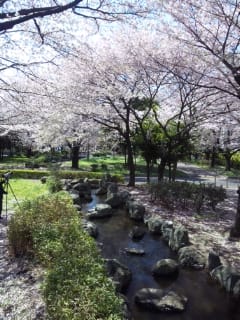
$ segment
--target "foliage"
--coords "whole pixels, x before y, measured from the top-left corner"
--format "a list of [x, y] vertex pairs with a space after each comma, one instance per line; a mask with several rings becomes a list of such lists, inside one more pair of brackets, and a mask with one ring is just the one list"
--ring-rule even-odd
[[50, 193], [54, 193], [58, 192], [62, 190], [63, 186], [61, 179], [61, 177], [59, 169], [59, 165], [55, 164], [50, 167], [50, 171], [51, 173], [49, 177], [47, 179], [47, 185], [50, 192]]
[[[96, 179], [100, 179], [104, 176], [105, 172], [93, 172], [81, 171], [67, 170], [63, 170], [58, 172], [61, 179], [79, 179], [83, 178]], [[45, 176], [49, 176], [52, 173], [48, 170], [30, 170], [32, 169], [26, 170], [17, 169], [15, 170], [11, 170], [13, 177], [17, 178], [30, 179], [39, 179]], [[118, 181], [123, 181], [123, 177], [119, 174], [115, 174], [114, 173], [113, 178]], [[6, 170], [0, 170], [0, 175], [6, 173]]]
[[224, 188], [215, 186], [211, 184], [197, 184], [185, 182], [170, 182], [162, 181], [161, 183], [155, 184], [150, 185], [151, 197], [153, 201], [159, 199], [163, 205], [172, 209], [181, 207], [185, 209], [188, 208], [193, 208], [199, 213], [203, 206], [210, 206], [215, 211], [217, 204], [225, 200], [226, 196], [226, 192]]
[[233, 155], [232, 160], [232, 167], [235, 169], [240, 169], [240, 152], [237, 152], [237, 153]]
[[44, 265], [48, 270], [44, 287], [44, 294], [47, 305], [47, 309], [50, 319], [62, 319], [66, 320], [79, 319], [105, 319], [118, 320], [122, 319], [121, 311], [122, 300], [116, 296], [113, 282], [107, 278], [103, 260], [100, 256], [95, 243], [82, 229], [78, 213], [73, 207], [70, 197], [64, 192], [54, 194], [40, 197], [32, 201], [25, 201], [10, 221], [8, 234], [11, 251], [16, 256], [29, 255], [34, 257]]

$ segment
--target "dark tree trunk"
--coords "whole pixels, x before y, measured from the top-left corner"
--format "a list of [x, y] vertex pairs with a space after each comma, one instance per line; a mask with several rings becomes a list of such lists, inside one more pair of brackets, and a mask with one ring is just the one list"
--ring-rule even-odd
[[177, 165], [177, 161], [174, 161], [172, 169], [172, 181], [175, 181], [176, 177]]
[[148, 185], [150, 182], [150, 177], [151, 169], [150, 165], [151, 161], [150, 160], [146, 160], [146, 175]]
[[165, 167], [167, 162], [166, 159], [162, 158], [159, 165], [158, 166], [158, 180], [159, 182], [163, 180]]
[[132, 142], [128, 141], [127, 146], [128, 163], [129, 175], [129, 179], [128, 186], [135, 186], [135, 168], [133, 152], [132, 148], [131, 143]]
[[71, 152], [72, 168], [75, 169], [79, 169], [79, 163], [78, 165], [79, 159], [79, 154], [80, 146], [76, 145], [75, 145], [71, 147]]
[[231, 154], [227, 153], [224, 154], [225, 162], [225, 170], [227, 171], [231, 171]]
[[213, 168], [215, 167], [216, 163], [216, 154], [217, 156], [216, 151], [214, 147], [212, 151], [211, 158], [210, 167]]
[[172, 169], [171, 165], [172, 165], [170, 161], [168, 164], [168, 180], [171, 181], [172, 181]]
[[88, 143], [87, 148], [87, 160], [91, 159], [90, 158], [90, 147]]
[[239, 187], [237, 192], [238, 194], [237, 211], [234, 224], [230, 231], [230, 237], [237, 238], [235, 237], [239, 238], [240, 236], [240, 187]]

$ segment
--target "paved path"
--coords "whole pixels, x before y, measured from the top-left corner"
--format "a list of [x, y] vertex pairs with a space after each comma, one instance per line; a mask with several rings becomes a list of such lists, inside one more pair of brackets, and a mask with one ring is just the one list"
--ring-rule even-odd
[[[182, 171], [182, 172], [186, 173], [186, 177], [177, 179], [175, 180], [182, 181], [187, 181], [197, 183], [209, 183], [214, 184], [217, 186], [221, 186], [221, 185], [225, 188], [229, 190], [237, 190], [239, 185], [240, 185], [240, 176], [239, 179], [235, 178], [230, 178], [226, 176], [224, 176], [221, 172], [211, 169], [206, 169], [193, 164], [186, 163], [180, 162], [178, 165], [178, 170]], [[136, 182], [139, 183], [145, 183], [146, 181], [146, 177], [136, 177]], [[150, 182], [155, 182], [157, 181], [157, 177], [152, 177]]]
[[185, 163], [180, 162], [178, 165], [178, 169], [183, 172], [187, 174], [189, 176], [185, 179], [180, 179], [183, 180], [200, 183], [211, 183], [216, 185], [217, 186], [222, 186], [227, 189], [233, 190], [237, 190], [240, 183], [240, 176], [239, 179], [235, 178], [230, 178], [224, 175], [220, 172], [218, 170], [202, 168], [198, 166], [193, 164]]

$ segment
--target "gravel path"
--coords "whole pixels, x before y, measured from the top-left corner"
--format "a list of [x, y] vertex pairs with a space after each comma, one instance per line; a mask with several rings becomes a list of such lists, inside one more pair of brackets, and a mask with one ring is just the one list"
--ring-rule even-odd
[[10, 256], [8, 251], [7, 230], [7, 219], [3, 214], [3, 219], [0, 220], [0, 320], [33, 320], [37, 319], [41, 320], [46, 319], [45, 312], [45, 307], [41, 293], [41, 285], [43, 278], [43, 273], [41, 269], [24, 260], [18, 259], [14, 259]]

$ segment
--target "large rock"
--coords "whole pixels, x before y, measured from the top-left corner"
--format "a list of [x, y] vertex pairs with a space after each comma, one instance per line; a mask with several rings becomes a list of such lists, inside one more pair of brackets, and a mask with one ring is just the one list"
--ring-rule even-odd
[[88, 179], [88, 183], [90, 184], [91, 189], [98, 189], [99, 187], [99, 181], [101, 180], [97, 179]]
[[91, 192], [91, 187], [89, 183], [87, 182], [78, 182], [72, 185], [72, 190], [77, 191], [79, 196], [82, 200], [89, 201], [93, 200], [92, 199]]
[[143, 205], [138, 203], [139, 202], [134, 201], [130, 201], [128, 204], [128, 211], [131, 219], [137, 220], [138, 221], [142, 221], [144, 220], [145, 208]]
[[232, 292], [235, 297], [240, 298], [240, 280], [238, 280], [235, 284], [233, 288]]
[[234, 269], [230, 267], [221, 265], [212, 270], [210, 274], [212, 278], [218, 282], [221, 286], [225, 288], [227, 292], [232, 293], [236, 296], [240, 296], [240, 273], [238, 272]]
[[112, 216], [113, 212], [113, 211], [110, 205], [106, 204], [97, 204], [94, 210], [89, 210], [86, 215], [87, 218], [92, 219], [103, 218]]
[[73, 191], [69, 192], [70, 197], [72, 198], [73, 204], [78, 205], [82, 206], [81, 205], [81, 200], [79, 196], [77, 191], [71, 190]]
[[168, 243], [173, 231], [174, 231], [173, 228], [173, 222], [171, 221], [163, 221], [162, 224], [161, 229], [162, 235], [162, 239]]
[[145, 253], [144, 249], [138, 248], [125, 248], [126, 253], [133, 255], [140, 255], [140, 256], [145, 254]]
[[125, 191], [121, 191], [123, 192], [112, 193], [108, 194], [108, 196], [106, 200], [105, 199], [105, 203], [109, 204], [112, 208], [115, 208], [124, 207], [130, 195], [129, 192]]
[[108, 196], [118, 193], [118, 184], [116, 183], [109, 183], [107, 187], [107, 194]]
[[162, 234], [162, 227], [163, 219], [158, 216], [153, 216], [151, 217], [147, 220], [147, 224], [149, 231], [150, 232], [154, 234], [160, 234], [158, 235]]
[[116, 208], [121, 207], [125, 204], [124, 203], [123, 199], [119, 193], [114, 193], [107, 197], [107, 200], [106, 198], [105, 203], [110, 205], [112, 208]]
[[103, 186], [99, 187], [96, 191], [95, 194], [98, 195], [98, 196], [107, 194], [107, 187]]
[[128, 287], [130, 283], [132, 278], [132, 274], [128, 267], [120, 263], [118, 260], [114, 259], [105, 259], [106, 263], [107, 271], [108, 275], [112, 278], [114, 282], [116, 287], [116, 291], [121, 293], [125, 291]]
[[130, 230], [129, 236], [134, 240], [139, 240], [143, 238], [146, 232], [145, 231], [142, 227], [136, 226], [135, 225], [131, 231]]
[[178, 274], [179, 270], [179, 266], [177, 262], [175, 260], [171, 259], [162, 259], [158, 261], [157, 262], [153, 267], [152, 270], [153, 275], [157, 277], [166, 276], [175, 276]]
[[91, 237], [96, 238], [97, 238], [98, 234], [98, 230], [97, 226], [93, 223], [89, 221], [85, 220], [83, 220], [82, 223], [83, 228]]
[[191, 245], [191, 246], [184, 247], [179, 250], [178, 253], [179, 262], [181, 266], [185, 267], [200, 270], [198, 269], [203, 269], [205, 266], [205, 259], [203, 255], [199, 252], [195, 246]]
[[180, 295], [173, 291], [165, 292], [164, 291], [160, 289], [150, 288], [144, 288], [137, 291], [137, 292], [135, 296], [135, 302], [145, 308], [153, 311], [168, 312], [181, 312], [185, 310], [187, 299], [185, 296]]
[[177, 225], [174, 229], [173, 232], [171, 232], [169, 241], [169, 245], [172, 250], [177, 251], [181, 248], [189, 245], [189, 239], [188, 232], [185, 227], [181, 225]]
[[208, 270], [211, 271], [222, 264], [219, 256], [215, 251], [211, 250], [209, 253], [208, 258]]

